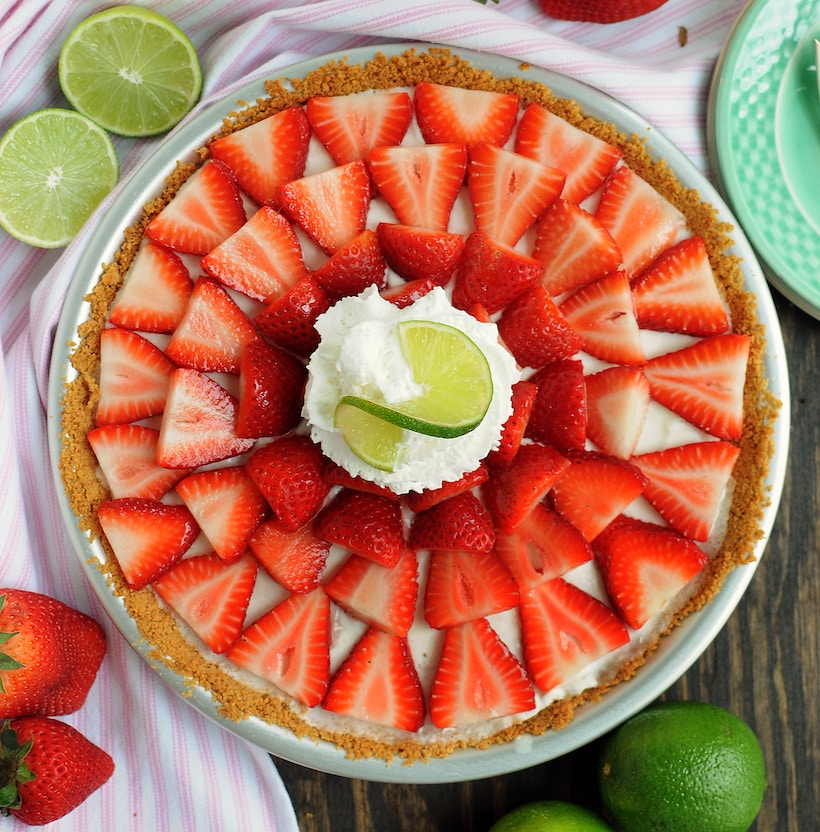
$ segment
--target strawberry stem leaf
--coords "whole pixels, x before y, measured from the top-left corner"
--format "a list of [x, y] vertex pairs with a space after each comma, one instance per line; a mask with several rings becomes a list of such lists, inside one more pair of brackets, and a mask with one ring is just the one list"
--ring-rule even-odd
[[5, 720], [0, 731], [0, 814], [8, 815], [10, 810], [20, 808], [22, 801], [17, 784], [27, 783], [37, 778], [26, 763], [25, 759], [33, 747], [31, 738], [21, 745], [16, 729], [12, 728], [9, 720]]

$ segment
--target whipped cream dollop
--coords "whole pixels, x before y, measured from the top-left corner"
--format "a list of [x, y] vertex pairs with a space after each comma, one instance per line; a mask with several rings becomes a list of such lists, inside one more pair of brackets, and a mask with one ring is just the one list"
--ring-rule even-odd
[[[500, 440], [503, 425], [511, 414], [511, 387], [521, 376], [514, 358], [499, 341], [496, 324], [479, 321], [469, 314], [452, 306], [445, 291], [438, 287], [411, 305], [401, 309], [383, 298], [374, 285], [357, 296], [342, 298], [315, 323], [322, 340], [310, 359], [303, 415], [308, 423], [312, 439], [320, 445], [325, 455], [350, 473], [384, 486], [398, 494], [438, 487], [475, 469]], [[395, 403], [415, 398], [423, 393], [402, 353], [397, 331], [398, 322], [408, 320], [432, 321], [453, 326], [471, 338], [488, 360], [493, 380], [493, 396], [484, 418], [474, 430], [457, 438], [439, 438], [404, 430], [402, 461], [390, 472], [377, 469], [355, 455], [334, 425], [334, 414], [340, 398], [349, 395]]]

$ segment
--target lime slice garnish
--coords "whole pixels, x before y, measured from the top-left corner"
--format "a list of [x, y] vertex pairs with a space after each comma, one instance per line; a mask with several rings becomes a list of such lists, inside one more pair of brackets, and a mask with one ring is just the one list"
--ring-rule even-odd
[[110, 138], [106, 132], [84, 116], [69, 110], [55, 108], [37, 111], [14, 123], [0, 140], [0, 224], [14, 237], [24, 242], [44, 248], [54, 248], [66, 245], [76, 234], [100, 202], [116, 184], [119, 171], [118, 159]]
[[399, 446], [404, 434], [403, 428], [370, 414], [366, 411], [343, 401], [338, 404], [334, 414], [334, 426], [340, 431], [351, 450], [361, 459], [379, 470], [390, 472], [395, 469], [399, 456]]
[[178, 123], [197, 101], [201, 90], [202, 76], [196, 52], [190, 40], [176, 25], [159, 13], [132, 5], [123, 5], [110, 8], [86, 18], [69, 35], [59, 55], [59, 80], [64, 93], [75, 108], [109, 131], [124, 136], [149, 136], [165, 132]]

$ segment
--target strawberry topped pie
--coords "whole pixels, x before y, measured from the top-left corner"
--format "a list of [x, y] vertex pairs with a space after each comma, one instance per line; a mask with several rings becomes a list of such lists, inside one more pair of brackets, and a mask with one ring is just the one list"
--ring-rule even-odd
[[442, 50], [378, 57], [365, 64], [330, 63], [302, 78], [267, 84], [267, 97], [226, 116], [222, 130], [171, 176], [163, 193], [146, 207], [95, 286], [64, 397], [62, 470], [66, 491], [83, 528], [104, 546], [108, 579], [159, 660], [211, 694], [228, 720], [253, 718], [338, 745], [351, 755], [418, 760], [562, 728], [578, 707], [632, 677], [668, 631], [710, 600], [731, 568], [751, 558], [759, 533], [776, 407], [762, 370], [763, 338], [724, 224], [642, 144], [525, 78], [497, 78]]

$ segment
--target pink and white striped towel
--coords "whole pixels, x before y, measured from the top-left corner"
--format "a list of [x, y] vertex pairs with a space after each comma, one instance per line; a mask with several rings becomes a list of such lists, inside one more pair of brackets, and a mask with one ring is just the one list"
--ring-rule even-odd
[[[297, 828], [292, 806], [269, 756], [206, 720], [169, 691], [138, 658], [106, 618], [86, 581], [61, 522], [48, 469], [45, 408], [49, 358], [68, 278], [95, 222], [94, 216], [68, 248], [49, 252], [33, 249], [0, 232], [0, 529], [0, 584], [43, 591], [96, 616], [108, 628], [109, 652], [86, 705], [67, 720], [112, 754], [118, 766], [112, 780], [74, 812], [49, 827], [58, 830], [189, 832], [263, 830], [285, 832]], [[202, 106], [252, 78], [261, 77], [309, 57], [359, 46], [401, 40], [424, 41], [497, 53], [563, 72], [613, 95], [637, 111], [675, 143], [702, 169], [706, 169], [704, 126], [708, 81], [717, 55], [744, 4], [744, 0], [671, 0], [642, 19], [606, 26], [554, 21], [543, 16], [534, 0], [506, 0], [484, 6], [470, 0], [256, 0], [227, 4], [219, 0], [151, 0], [143, 3], [169, 16], [190, 36], [199, 52], [205, 79]], [[75, 24], [109, 3], [88, 0], [62, 4], [44, 0], [10, 0], [0, 12], [0, 133], [29, 111], [48, 106], [67, 106], [57, 82], [56, 63], [61, 43]], [[162, 140], [116, 140], [124, 180]], [[677, 39], [682, 26], [689, 36], [685, 47]]]

